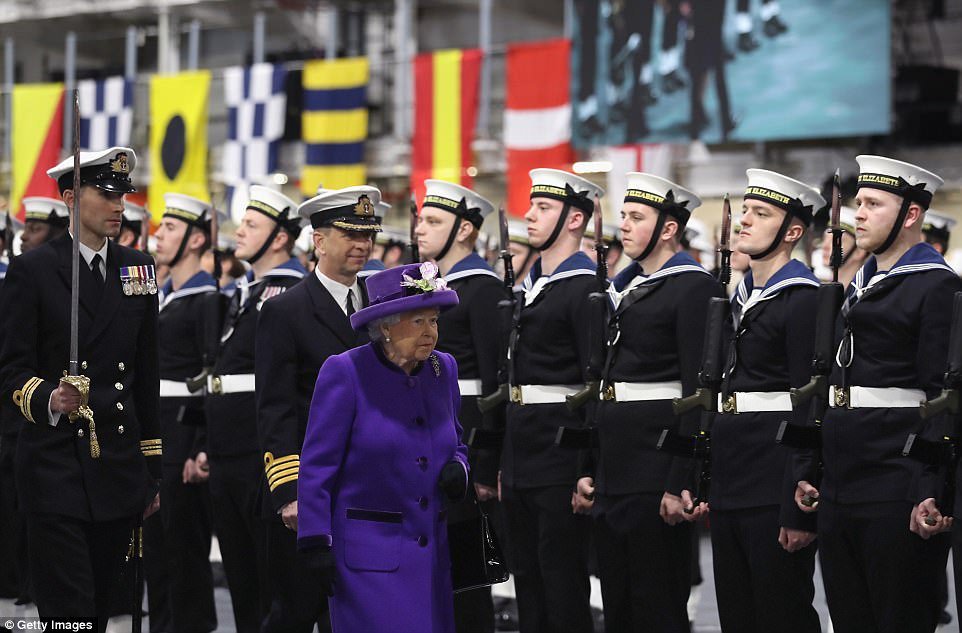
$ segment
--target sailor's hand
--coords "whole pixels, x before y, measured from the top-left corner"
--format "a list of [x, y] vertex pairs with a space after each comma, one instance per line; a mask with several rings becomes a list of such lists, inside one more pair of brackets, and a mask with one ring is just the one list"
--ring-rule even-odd
[[295, 500], [282, 507], [281, 512], [281, 518], [284, 525], [289, 529], [296, 532], [297, 530], [297, 520], [298, 516], [297, 501]]
[[52, 393], [50, 399], [50, 408], [53, 413], [57, 413], [68, 414], [78, 410], [81, 404], [81, 395], [77, 388], [67, 383], [60, 382], [57, 387]]
[[575, 514], [588, 514], [593, 506], [595, 489], [593, 478], [589, 477], [583, 477], [578, 480], [575, 491], [572, 496], [572, 509]]
[[194, 476], [195, 466], [195, 461], [189, 458], [185, 460], [184, 465], [182, 469], [182, 483], [187, 484], [192, 482]]
[[910, 518], [910, 522], [909, 529], [925, 540], [936, 534], [950, 530], [953, 522], [953, 518], [942, 515], [937, 506], [934, 498], [927, 498], [915, 507], [914, 505]]
[[478, 500], [484, 502], [498, 497], [498, 491], [496, 488], [477, 483], [474, 484], [476, 495]]
[[683, 507], [683, 518], [688, 521], [696, 521], [706, 517], [709, 511], [709, 507], [707, 503], [701, 500], [696, 506], [689, 490], [683, 490], [681, 496]]
[[807, 481], [803, 480], [797, 483], [796, 489], [794, 497], [797, 507], [803, 512], [809, 513], [816, 512], [818, 508], [819, 498], [819, 491]]
[[816, 537], [816, 533], [797, 529], [781, 527], [779, 533], [778, 541], [784, 550], [791, 553], [804, 549], [814, 541]]
[[195, 461], [195, 467], [193, 483], [205, 483], [209, 478], [209, 467], [208, 458], [206, 452], [202, 451], [197, 454]]
[[145, 510], [143, 514], [143, 518], [145, 520], [160, 509], [160, 493], [158, 492], [155, 496], [153, 500], [150, 504]]

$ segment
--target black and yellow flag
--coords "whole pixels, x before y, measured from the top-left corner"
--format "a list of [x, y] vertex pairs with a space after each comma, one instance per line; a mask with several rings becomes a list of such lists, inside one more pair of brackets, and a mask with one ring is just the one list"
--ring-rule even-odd
[[163, 195], [170, 191], [209, 200], [207, 165], [207, 134], [209, 89], [211, 76], [209, 71], [193, 71], [178, 74], [152, 77], [150, 88], [150, 153], [151, 175], [149, 190], [149, 207], [155, 221], [160, 219], [164, 211]]

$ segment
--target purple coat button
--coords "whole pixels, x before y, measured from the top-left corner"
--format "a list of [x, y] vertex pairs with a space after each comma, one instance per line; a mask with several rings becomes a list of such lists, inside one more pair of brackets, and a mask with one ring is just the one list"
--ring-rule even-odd
[[422, 535], [422, 536], [418, 537], [417, 543], [418, 541], [419, 546], [423, 547], [427, 547], [428, 541], [427, 537]]
[[423, 496], [422, 496], [418, 498], [418, 503], [421, 509], [423, 510], [428, 508], [429, 503], [427, 498]]

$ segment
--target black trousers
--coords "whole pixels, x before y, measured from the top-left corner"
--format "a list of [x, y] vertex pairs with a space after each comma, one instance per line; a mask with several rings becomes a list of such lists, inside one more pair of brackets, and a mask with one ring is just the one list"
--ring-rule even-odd
[[820, 560], [829, 610], [836, 630], [850, 632], [930, 633], [935, 630], [939, 613], [938, 576], [944, 572], [951, 538], [947, 533], [924, 540], [909, 530], [910, 505], [907, 501], [872, 504], [838, 505], [824, 499], [819, 505], [819, 534]]
[[[814, 592], [813, 578], [816, 547], [814, 543], [800, 552], [788, 553], [779, 544], [779, 509], [776, 505], [749, 509], [711, 512], [711, 533], [715, 587], [721, 628], [725, 632], [742, 633], [778, 631], [782, 633], [799, 632], [817, 632], [821, 629], [818, 615], [813, 606]], [[836, 623], [836, 631], [851, 631]]]
[[212, 572], [209, 558], [211, 543], [211, 505], [208, 484], [183, 484], [180, 470], [165, 466], [161, 490], [161, 514], [168, 579], [167, 591], [169, 597], [170, 633], [207, 633], [216, 629], [217, 624]]
[[32, 581], [31, 593], [41, 618], [65, 617], [98, 618], [99, 631], [104, 631], [110, 614], [112, 595], [118, 591], [129, 595], [131, 587], [118, 587], [120, 572], [130, 541], [133, 518], [102, 522], [90, 522], [55, 514], [31, 513], [26, 516], [30, 537], [28, 543]]
[[15, 599], [20, 597], [26, 578], [24, 578], [25, 567], [20, 567], [25, 558], [22, 551], [26, 544], [21, 540], [24, 532], [22, 528], [22, 518], [17, 510], [16, 491], [14, 477], [14, 463], [17, 436], [13, 434], [2, 434], [0, 438], [0, 598]]
[[257, 453], [248, 456], [209, 458], [210, 469], [209, 486], [214, 530], [218, 538], [226, 578], [231, 597], [236, 629], [238, 633], [257, 633], [268, 610], [266, 547], [267, 538], [264, 524], [258, 515], [257, 500], [264, 462]]
[[572, 489], [566, 485], [530, 489], [501, 488], [512, 559], [521, 633], [590, 633], [593, 629], [589, 600], [590, 586], [587, 564], [590, 524], [590, 517], [572, 514], [571, 503]]
[[691, 630], [686, 608], [691, 586], [692, 523], [670, 526], [658, 515], [662, 494], [636, 494], [611, 500], [599, 498], [596, 502], [602, 511], [609, 505], [615, 513], [597, 513], [594, 522], [594, 538], [602, 590], [606, 633], [687, 633]]
[[[143, 523], [143, 563], [149, 627], [150, 633], [168, 633], [172, 630], [171, 613], [172, 607], [170, 593], [171, 584], [169, 558], [173, 553], [168, 546], [165, 536], [162, 516], [165, 502], [162, 481], [161, 488], [161, 511], [149, 516]], [[137, 610], [132, 609], [130, 592], [126, 590], [117, 595], [114, 602], [114, 613], [118, 615], [130, 613]], [[125, 586], [131, 582], [133, 570], [129, 561], [125, 566], [122, 582]]]
[[265, 527], [268, 537], [267, 553], [270, 603], [270, 608], [262, 627], [262, 633], [311, 633], [316, 623], [320, 633], [331, 632], [327, 595], [322, 592], [316, 571], [305, 565], [297, 553], [297, 535], [278, 520], [265, 520]]

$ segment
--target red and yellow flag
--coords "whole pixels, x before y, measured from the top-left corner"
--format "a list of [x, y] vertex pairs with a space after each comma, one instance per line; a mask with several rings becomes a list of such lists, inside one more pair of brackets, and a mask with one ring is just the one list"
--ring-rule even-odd
[[47, 176], [46, 171], [59, 163], [63, 138], [63, 105], [64, 85], [59, 83], [15, 85], [13, 90], [12, 131], [12, 182], [9, 209], [22, 221], [25, 215], [20, 203], [24, 197], [37, 196], [60, 198], [56, 182]]
[[482, 57], [481, 49], [445, 50], [417, 55], [414, 62], [415, 84], [415, 115], [412, 148], [412, 187], [419, 201], [424, 197], [423, 179], [433, 178], [471, 187], [471, 178], [466, 171], [472, 162], [471, 145], [474, 135], [477, 113], [479, 80]]

